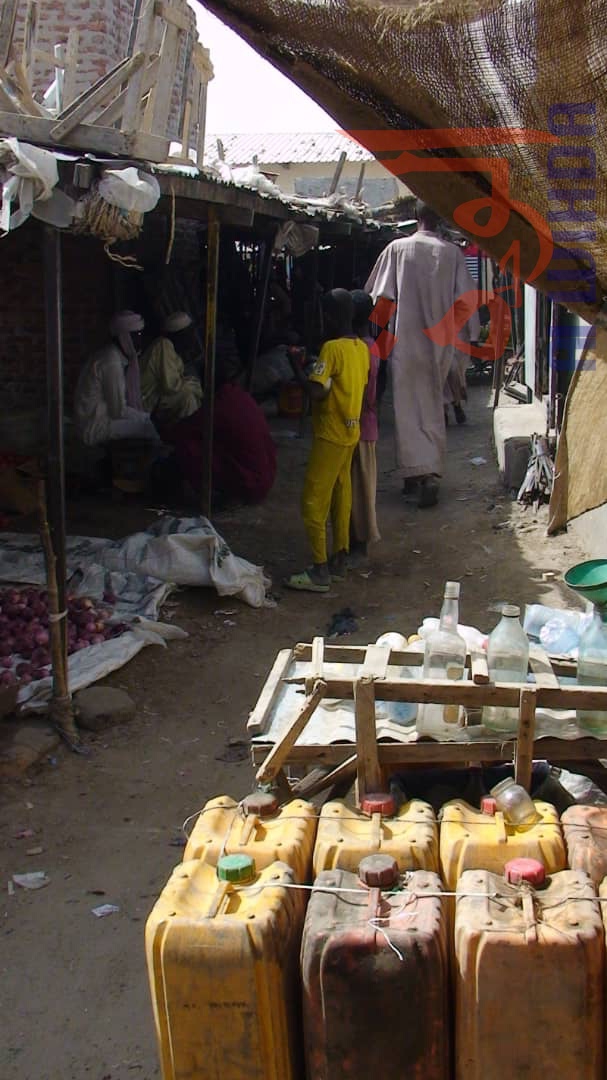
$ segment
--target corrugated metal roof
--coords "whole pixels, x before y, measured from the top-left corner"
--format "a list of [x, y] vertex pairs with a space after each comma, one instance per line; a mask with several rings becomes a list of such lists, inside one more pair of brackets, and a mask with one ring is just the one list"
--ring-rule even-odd
[[268, 133], [208, 135], [205, 141], [205, 159], [210, 162], [217, 157], [217, 138], [222, 142], [227, 163], [234, 166], [250, 164], [256, 155], [260, 165], [296, 163], [336, 163], [342, 152], [346, 152], [348, 161], [357, 162], [373, 160], [373, 155], [347, 134], [338, 131], [314, 133]]

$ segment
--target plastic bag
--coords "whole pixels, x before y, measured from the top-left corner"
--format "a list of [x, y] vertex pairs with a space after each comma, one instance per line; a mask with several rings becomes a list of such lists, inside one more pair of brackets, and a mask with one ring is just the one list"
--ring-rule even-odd
[[[5, 233], [18, 227], [26, 220], [34, 210], [35, 205], [51, 199], [59, 177], [56, 157], [52, 152], [26, 143], [20, 142], [15, 138], [0, 139], [0, 164], [4, 165], [7, 175], [2, 186], [2, 206], [0, 216], [0, 230]], [[56, 224], [50, 211], [44, 219]], [[12, 209], [18, 202], [19, 210]]]
[[98, 187], [99, 194], [111, 205], [126, 211], [145, 213], [154, 209], [160, 197], [160, 187], [155, 177], [150, 174], [142, 174], [134, 166], [123, 169], [105, 170]]

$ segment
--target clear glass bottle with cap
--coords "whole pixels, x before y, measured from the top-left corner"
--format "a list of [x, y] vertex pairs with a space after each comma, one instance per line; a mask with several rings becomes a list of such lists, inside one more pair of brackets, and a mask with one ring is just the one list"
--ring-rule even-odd
[[[423, 674], [424, 679], [460, 681], [464, 675], [466, 655], [466, 642], [458, 632], [460, 582], [447, 581], [445, 587], [444, 596], [438, 628], [428, 636], [425, 644]], [[448, 737], [454, 735], [460, 721], [461, 707], [457, 705], [432, 703], [419, 706], [416, 725], [418, 732], [428, 735]]]
[[[577, 670], [577, 681], [580, 686], [607, 687], [607, 625], [603, 620], [599, 609], [595, 608], [592, 621], [580, 639], [579, 646]], [[594, 734], [602, 734], [607, 732], [607, 712], [603, 710], [577, 710], [577, 719], [579, 726]]]
[[[508, 604], [503, 607], [500, 621], [489, 636], [487, 655], [490, 682], [513, 683], [525, 684], [527, 678], [529, 657], [529, 641], [520, 621], [520, 607]], [[488, 728], [499, 732], [516, 733], [518, 729], [519, 711], [517, 707], [499, 706], [484, 706], [483, 711], [483, 724]]]

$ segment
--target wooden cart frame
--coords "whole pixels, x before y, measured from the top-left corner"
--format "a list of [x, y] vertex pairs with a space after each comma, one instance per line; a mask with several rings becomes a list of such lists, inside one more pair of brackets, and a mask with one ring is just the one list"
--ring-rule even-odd
[[[323, 638], [317, 638], [310, 644], [301, 643], [280, 652], [248, 721], [248, 732], [258, 740], [251, 745], [258, 783], [274, 783], [285, 765], [333, 767], [323, 779], [323, 788], [347, 776], [357, 775], [359, 792], [382, 790], [386, 772], [409, 766], [514, 761], [516, 780], [529, 790], [533, 757], [541, 757], [554, 762], [594, 760], [607, 755], [607, 740], [591, 737], [568, 740], [545, 736], [536, 740], [535, 717], [537, 706], [555, 709], [600, 709], [607, 712], [607, 687], [560, 686], [558, 676], [576, 676], [576, 664], [562, 658], [550, 657], [537, 645], [531, 645], [529, 666], [536, 682], [524, 684], [490, 683], [484, 654], [467, 654], [468, 679], [459, 682], [388, 677], [388, 666], [421, 667], [423, 655], [412, 650], [393, 651], [387, 646], [326, 646]], [[421, 736], [415, 742], [377, 741], [375, 703], [389, 701], [462, 705], [469, 710], [480, 710], [486, 705], [519, 707], [519, 723], [517, 736], [480, 739], [469, 742], [438, 742]], [[298, 739], [322, 698], [355, 700], [356, 744], [345, 742], [317, 745], [298, 744]], [[263, 743], [262, 736], [267, 732], [280, 690], [285, 682], [301, 685], [302, 706], [276, 743]], [[356, 675], [335, 677], [325, 673], [325, 662], [361, 665]], [[310, 671], [299, 677], [288, 676], [294, 661], [308, 662]]]

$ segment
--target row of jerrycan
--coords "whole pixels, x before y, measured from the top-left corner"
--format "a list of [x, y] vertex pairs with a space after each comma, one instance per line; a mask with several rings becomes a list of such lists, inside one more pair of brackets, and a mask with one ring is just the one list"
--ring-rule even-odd
[[[321, 812], [299, 799], [279, 808], [272, 796], [260, 792], [239, 804], [226, 796], [210, 801], [200, 815], [183, 855], [147, 921], [146, 952], [164, 1080], [302, 1080], [304, 1058], [308, 1080], [362, 1076], [379, 1062], [394, 1075], [429, 1080], [509, 1080], [517, 1076], [552, 1075], [556, 1063], [562, 1080], [603, 1079], [604, 930], [596, 886], [607, 901], [607, 809], [572, 806], [560, 821], [552, 805], [537, 801], [538, 823], [525, 829], [509, 825], [498, 812], [479, 812], [458, 799], [444, 805], [439, 829], [432, 807], [416, 799], [397, 810], [390, 795], [367, 796], [359, 812], [339, 802], [326, 803]], [[300, 887], [314, 881], [314, 891]]]

